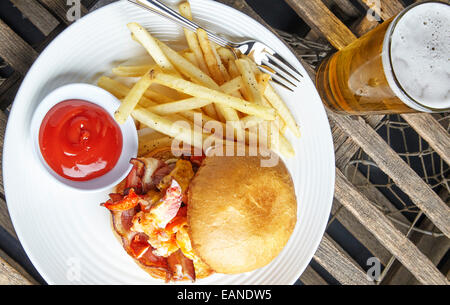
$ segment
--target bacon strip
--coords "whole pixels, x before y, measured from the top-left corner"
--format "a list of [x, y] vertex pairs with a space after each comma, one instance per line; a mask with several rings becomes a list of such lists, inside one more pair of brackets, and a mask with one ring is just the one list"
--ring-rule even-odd
[[193, 282], [195, 281], [196, 277], [193, 261], [185, 256], [180, 249], [169, 256], [167, 260], [168, 261], [168, 265], [172, 273], [172, 280], [181, 280], [185, 278], [185, 277]]
[[127, 177], [125, 187], [126, 191], [133, 187], [137, 194], [146, 194], [152, 187], [156, 185], [156, 181], [153, 177], [156, 171], [161, 168], [168, 167], [165, 163], [159, 160], [152, 158], [134, 158], [129, 161], [134, 166]]
[[[166, 275], [166, 281], [188, 280], [195, 281], [196, 276], [193, 261], [183, 255], [181, 250], [176, 251], [167, 258], [160, 256], [154, 254], [155, 250], [148, 241], [149, 237], [145, 233], [132, 231], [133, 221], [134, 217], [142, 208], [138, 205], [134, 207], [126, 210], [111, 210], [113, 227], [122, 240], [123, 247], [128, 254], [137, 260], [145, 267], [152, 268], [159, 270]], [[135, 158], [129, 161], [134, 165], [125, 182], [125, 189], [122, 194], [118, 193], [112, 193], [108, 202], [112, 205], [115, 203], [119, 203], [125, 200], [131, 189], [134, 189], [136, 193], [141, 195], [146, 194], [174, 169], [175, 164], [168, 165], [164, 162], [153, 158]], [[186, 215], [186, 208], [181, 208], [182, 192], [180, 185], [173, 178], [172, 183], [159, 203], [152, 207], [150, 212], [154, 213], [161, 227], [165, 227], [169, 222], [174, 221], [172, 225], [175, 228], [178, 223], [176, 216], [181, 219], [185, 219]]]

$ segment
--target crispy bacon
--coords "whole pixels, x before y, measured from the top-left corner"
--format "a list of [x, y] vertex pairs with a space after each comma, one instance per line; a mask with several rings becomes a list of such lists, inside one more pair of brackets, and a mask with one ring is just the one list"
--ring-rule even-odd
[[155, 172], [153, 176], [153, 181], [154, 185], [158, 185], [164, 177], [168, 175], [173, 169], [175, 166], [175, 164], [169, 164], [171, 165], [166, 165], [160, 168], [156, 171]]
[[[110, 199], [103, 205], [109, 209], [112, 215], [113, 227], [122, 240], [123, 246], [126, 252], [146, 268], [153, 268], [159, 270], [160, 274], [166, 274], [166, 281], [190, 280], [195, 281], [196, 276], [193, 261], [185, 256], [181, 250], [173, 249], [163, 256], [157, 252], [158, 248], [153, 247], [148, 234], [133, 228], [133, 221], [139, 213], [150, 213], [158, 229], [170, 235], [169, 237], [175, 240], [176, 232], [186, 224], [186, 205], [182, 207], [183, 191], [179, 183], [172, 177], [165, 188], [160, 191], [156, 188], [164, 177], [168, 176], [175, 169], [175, 163], [168, 164], [153, 158], [136, 158], [129, 160], [133, 167], [125, 181], [123, 192], [109, 194]], [[167, 226], [168, 232], [164, 231]]]
[[[139, 208], [138, 207], [125, 211], [112, 211], [113, 226], [114, 230], [118, 233], [122, 240], [123, 247], [128, 254], [139, 261], [142, 264], [147, 267], [156, 268], [165, 272], [169, 275], [171, 273], [166, 258], [157, 256], [152, 253], [154, 249], [148, 242], [148, 237], [144, 234], [131, 231], [132, 224], [132, 220]], [[145, 250], [146, 245], [150, 246]]]
[[186, 278], [194, 282], [196, 278], [195, 270], [194, 266], [193, 261], [185, 256], [180, 249], [169, 256], [167, 260], [169, 268], [172, 273], [172, 280], [182, 280]]
[[164, 162], [153, 158], [134, 158], [129, 161], [133, 166], [133, 167], [126, 179], [125, 189], [127, 190], [134, 187], [136, 194], [145, 194], [156, 184], [155, 182], [154, 175], [158, 169], [163, 168], [167, 166]]
[[130, 244], [130, 248], [135, 258], [140, 259], [151, 247], [149, 243], [148, 242], [148, 238], [145, 234], [140, 233], [136, 234], [135, 234]]
[[[135, 193], [133, 188], [131, 188], [128, 194], [122, 199], [123, 200], [115, 201], [111, 199], [104, 203], [103, 206], [110, 210], [117, 211], [122, 211], [129, 210], [137, 206], [138, 205], [140, 200], [141, 200], [139, 196]], [[114, 199], [118, 198], [118, 196], [114, 195]]]

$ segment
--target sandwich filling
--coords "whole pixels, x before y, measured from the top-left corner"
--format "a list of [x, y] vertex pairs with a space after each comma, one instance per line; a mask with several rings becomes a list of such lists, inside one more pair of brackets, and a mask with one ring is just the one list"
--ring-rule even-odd
[[204, 277], [212, 273], [209, 267], [194, 254], [188, 232], [187, 217], [187, 197], [189, 184], [202, 162], [204, 157], [196, 157], [192, 156], [164, 161], [151, 157], [135, 158], [130, 161], [133, 167], [126, 179], [116, 188], [116, 192], [109, 195], [110, 199], [102, 205], [111, 211], [114, 229], [121, 239], [124, 249], [143, 267], [150, 270], [150, 275], [170, 281], [179, 281], [186, 280], [195, 281], [197, 277]]

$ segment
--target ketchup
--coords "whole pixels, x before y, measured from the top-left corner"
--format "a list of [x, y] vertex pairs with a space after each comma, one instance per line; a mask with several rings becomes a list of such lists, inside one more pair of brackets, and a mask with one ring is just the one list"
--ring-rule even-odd
[[55, 105], [45, 116], [40, 127], [39, 136], [39, 143], [41, 152], [46, 162], [56, 173], [65, 178], [75, 181], [87, 181], [102, 176], [111, 170], [116, 164], [121, 154], [123, 140], [121, 131], [118, 125], [110, 115], [101, 106], [82, 100], [66, 100]]

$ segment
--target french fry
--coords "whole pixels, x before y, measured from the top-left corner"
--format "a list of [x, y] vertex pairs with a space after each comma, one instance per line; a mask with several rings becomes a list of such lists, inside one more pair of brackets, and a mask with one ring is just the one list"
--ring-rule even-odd
[[[127, 96], [131, 89], [125, 85], [119, 82], [108, 77], [103, 76], [98, 79], [98, 86], [109, 92], [113, 95], [120, 100]], [[146, 108], [149, 107], [158, 105], [158, 104], [144, 96], [143, 95], [139, 101], [139, 106]], [[175, 114], [167, 116], [172, 120], [183, 120], [182, 116]]]
[[216, 83], [212, 78], [175, 51], [164, 43], [156, 39], [157, 44], [167, 57], [180, 72], [185, 76], [191, 80], [201, 84], [205, 86], [212, 87], [219, 87]]
[[252, 70], [251, 69], [250, 65], [247, 61], [242, 59], [239, 59], [235, 61], [236, 65], [242, 76], [243, 82], [247, 92], [249, 93], [251, 100], [252, 101], [257, 104], [261, 105], [263, 104], [262, 97], [260, 90], [259, 85]]
[[[179, 100], [180, 99], [186, 98], [189, 96], [184, 97], [184, 94], [182, 94], [173, 89], [154, 83], [153, 83], [148, 90], [165, 97], [171, 101]], [[165, 101], [168, 102], [169, 100]]]
[[269, 74], [263, 73], [258, 73], [260, 74], [256, 74], [256, 79], [258, 83], [260, 88], [260, 92], [265, 92], [268, 85], [269, 85], [269, 81], [271, 80], [271, 76]]
[[167, 57], [164, 54], [159, 47], [156, 41], [150, 33], [144, 28], [140, 25], [136, 23], [129, 23], [127, 26], [132, 33], [134, 38], [144, 46], [147, 51], [152, 57], [157, 65], [164, 71], [168, 73], [171, 73], [175, 75], [179, 75], [178, 71], [174, 67]]
[[161, 103], [165, 103], [172, 102], [173, 100], [173, 99], [161, 93], [155, 91], [150, 88], [144, 93], [144, 96], [154, 101], [159, 104]]
[[138, 156], [144, 156], [157, 148], [166, 146], [170, 146], [172, 144], [173, 138], [168, 136], [164, 136], [162, 137], [150, 139], [146, 139], [145, 137], [139, 137], [138, 152]]
[[216, 44], [212, 42], [209, 42], [213, 45], [212, 50], [213, 53], [216, 58], [217, 63], [220, 71], [223, 77], [224, 81], [225, 82], [229, 81], [231, 78], [220, 57], [217, 52]]
[[275, 151], [283, 155], [288, 158], [294, 157], [295, 155], [295, 151], [292, 145], [280, 131], [278, 128], [278, 125], [276, 125], [276, 121], [272, 121], [271, 124], [271, 132], [274, 133], [278, 133], [278, 135], [274, 137], [271, 133], [270, 142], [270, 147]]
[[240, 76], [238, 76], [222, 85], [219, 90], [227, 94], [231, 94], [240, 90], [241, 89], [243, 84], [242, 79]]
[[[148, 127], [145, 127], [145, 128], [138, 130], [138, 138], [141, 139], [141, 138], [149, 141], [155, 139], [164, 137], [165, 135], [154, 130]], [[145, 126], [144, 124], [141, 125]]]
[[186, 99], [150, 107], [149, 110], [160, 115], [164, 115], [174, 113], [201, 108], [207, 105], [213, 103], [209, 100], [207, 100], [196, 98], [190, 98]]
[[[120, 100], [124, 98], [127, 95], [131, 89], [125, 85], [117, 81], [105, 76], [103, 76], [99, 78], [98, 82], [98, 86], [104, 89], [112, 94], [117, 98]], [[147, 107], [152, 106], [157, 104], [152, 101], [152, 100], [144, 96], [143, 95], [139, 101], [139, 105], [143, 107]]]
[[167, 135], [178, 140], [188, 144], [194, 147], [202, 148], [203, 138], [203, 134], [198, 132], [194, 129], [190, 128], [186, 128], [186, 126], [182, 126], [169, 119], [165, 117], [160, 116], [152, 112], [141, 107], [137, 107], [133, 110], [132, 115], [135, 119], [144, 124], [157, 131]]
[[[235, 62], [235, 60], [230, 60], [228, 63], [228, 71], [230, 76], [234, 79], [241, 76], [241, 74], [239, 71]], [[239, 91], [241, 95], [242, 96], [243, 96], [245, 100], [250, 100], [250, 95], [246, 89], [243, 82]]]
[[259, 69], [257, 65], [254, 60], [252, 60], [249, 56], [241, 54], [240, 57], [242, 59], [246, 61], [247, 61], [250, 66], [251, 69], [255, 75], [262, 73]]
[[[165, 44], [159, 41], [157, 41], [158, 44], [171, 61], [180, 71], [184, 75], [190, 79], [208, 87], [217, 88], [218, 86], [211, 77], [198, 68]], [[209, 103], [204, 109], [207, 114], [212, 117], [216, 119], [217, 114], [213, 105]]]
[[262, 118], [255, 116], [251, 115], [243, 118], [241, 120], [242, 123], [244, 128], [249, 128], [257, 125], [264, 122], [265, 120]]
[[150, 85], [152, 81], [149, 73], [146, 73], [132, 88], [128, 93], [121, 104], [118, 109], [114, 114], [115, 120], [120, 124], [125, 123], [128, 118], [133, 110], [136, 106]]
[[224, 77], [222, 74], [218, 64], [216, 55], [213, 51], [213, 48], [209, 40], [207, 32], [202, 29], [197, 29], [197, 35], [207, 66], [211, 76], [215, 80], [217, 84], [222, 85], [225, 81]]
[[150, 72], [152, 80], [158, 83], [192, 96], [213, 101], [213, 102], [222, 104], [248, 114], [259, 116], [268, 120], [275, 120], [275, 112], [273, 109], [263, 106], [251, 103], [241, 99], [225, 94], [222, 92], [199, 85], [193, 83], [162, 72], [160, 71], [154, 70]]
[[[184, 29], [185, 36], [189, 47], [192, 51], [195, 57], [197, 65], [204, 73], [208, 73], [208, 69], [204, 59], [196, 33], [186, 29]], [[187, 2], [180, 3], [179, 8], [181, 15], [190, 20], [192, 20], [192, 14], [189, 2], [185, 1]]]
[[228, 48], [220, 47], [217, 50], [217, 52], [223, 62], [227, 63], [232, 60], [234, 61], [236, 59], [234, 54], [232, 50]]
[[[202, 29], [198, 29], [197, 34], [203, 53], [205, 60], [211, 75], [217, 84], [221, 85], [230, 79], [230, 75], [229, 75], [220, 58], [216, 51], [216, 46], [214, 43], [210, 42], [207, 33]], [[238, 124], [239, 120], [239, 116], [236, 110], [226, 105], [216, 103], [216, 109], [220, 117], [225, 121], [235, 122], [234, 126], [238, 137], [242, 137], [241, 129], [240, 129]]]
[[199, 66], [195, 57], [194, 53], [190, 52], [185, 52], [182, 56], [191, 63], [197, 67], [199, 67]]
[[299, 128], [294, 118], [284, 102], [279, 96], [271, 85], [269, 84], [265, 90], [264, 95], [272, 106], [276, 109], [278, 113], [284, 121], [289, 129], [291, 130], [296, 137], [300, 137], [301, 135]]
[[150, 70], [156, 67], [154, 66], [156, 65], [140, 65], [136, 66], [118, 66], [112, 69], [113, 74], [117, 76], [124, 77], [140, 77], [142, 76]]

